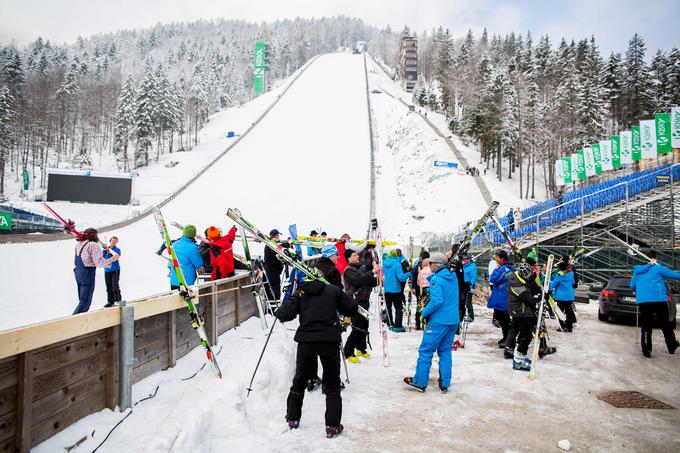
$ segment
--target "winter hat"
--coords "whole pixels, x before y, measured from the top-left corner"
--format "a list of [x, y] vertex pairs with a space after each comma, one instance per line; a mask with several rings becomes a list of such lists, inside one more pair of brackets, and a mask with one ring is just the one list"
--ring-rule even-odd
[[207, 231], [207, 235], [208, 239], [213, 241], [218, 239], [221, 235], [221, 233], [219, 229], [213, 226], [210, 226]]
[[392, 257], [397, 257], [398, 255], [398, 254], [397, 250], [393, 250], [395, 249], [389, 251], [389, 256]]
[[503, 260], [506, 261], [508, 260], [508, 254], [505, 250], [501, 249], [497, 249], [494, 255], [497, 256]]
[[344, 255], [345, 260], [349, 260], [352, 254], [357, 253], [356, 251], [348, 248], [348, 249], [345, 250]]
[[445, 255], [442, 253], [438, 252], [433, 254], [432, 254], [430, 258], [429, 259], [429, 263], [431, 264], [446, 265], [447, 263], [447, 259]]
[[192, 239], [194, 239], [196, 235], [196, 227], [193, 225], [186, 225], [183, 229], [183, 236]]
[[277, 229], [272, 229], [269, 234], [269, 236], [270, 238], [281, 234], [280, 233]]
[[318, 236], [318, 232], [315, 230], [311, 230], [310, 235], [312, 237], [316, 237]]
[[337, 247], [333, 244], [326, 244], [322, 249], [322, 256], [326, 258], [328, 258], [335, 255], [338, 255], [338, 251]]

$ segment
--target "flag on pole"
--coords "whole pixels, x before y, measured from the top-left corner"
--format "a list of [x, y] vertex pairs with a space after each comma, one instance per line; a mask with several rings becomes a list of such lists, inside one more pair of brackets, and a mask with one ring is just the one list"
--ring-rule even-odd
[[632, 154], [632, 158], [634, 161], [638, 161], [642, 159], [641, 146], [640, 130], [640, 126], [638, 125], [636, 126], [631, 126], [631, 132], [632, 136], [631, 140]]
[[620, 136], [618, 135], [616, 136], [611, 136], [611, 147], [612, 163], [614, 168], [620, 168], [622, 167], [620, 147]]
[[672, 151], [671, 138], [671, 117], [669, 113], [655, 113], [655, 119], [657, 151], [659, 155], [663, 155]]
[[592, 154], [595, 171], [597, 175], [601, 174], [603, 170], [602, 166], [601, 157], [601, 152], [599, 143], [596, 143], [591, 145], [591, 154]]
[[621, 164], [630, 164], [633, 162], [632, 147], [632, 131], [622, 131], [620, 134], [620, 146]]
[[563, 162], [561, 159], [557, 159], [555, 163], [555, 182], [557, 186], [562, 186], [565, 184], [564, 179], [564, 175]]
[[596, 169], [594, 159], [593, 150], [589, 147], [585, 147], [583, 151], [584, 156], [586, 176], [589, 177], [596, 175]]
[[604, 140], [599, 142], [600, 147], [601, 161], [601, 166], [603, 171], [613, 170], [613, 166], [611, 148], [611, 140]]
[[640, 146], [642, 158], [644, 159], [657, 158], [656, 128], [655, 120], [642, 120], [640, 123]]
[[584, 151], [579, 149], [576, 153], [577, 159], [577, 164], [576, 169], [578, 176], [578, 180], [583, 180], [587, 179], [587, 175], [586, 168]]
[[561, 158], [563, 170], [563, 178], [565, 185], [567, 184], [571, 184], [573, 181], [572, 176], [571, 159], [568, 157], [563, 157]]
[[671, 144], [672, 148], [680, 148], [680, 106], [675, 106], [671, 108]]
[[579, 157], [577, 153], [573, 153], [570, 157], [571, 158], [572, 180], [574, 182], [579, 180], [580, 179], [578, 167], [579, 167]]

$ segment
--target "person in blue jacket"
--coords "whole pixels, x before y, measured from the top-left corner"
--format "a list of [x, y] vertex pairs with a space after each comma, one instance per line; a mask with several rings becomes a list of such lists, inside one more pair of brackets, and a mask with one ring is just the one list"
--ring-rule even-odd
[[468, 254], [463, 262], [464, 281], [468, 286], [466, 294], [465, 306], [467, 313], [470, 322], [474, 321], [474, 312], [472, 302], [472, 297], [475, 292], [478, 272], [476, 264]]
[[635, 265], [630, 287], [636, 292], [636, 303], [640, 311], [641, 325], [641, 346], [644, 357], [650, 358], [652, 349], [652, 329], [655, 316], [661, 327], [669, 353], [673, 354], [680, 345], [676, 339], [674, 332], [674, 314], [671, 320], [671, 312], [669, 305], [673, 303], [668, 296], [664, 279], [680, 280], [680, 273], [671, 270], [656, 262], [657, 254], [654, 250], [647, 254], [651, 260], [648, 265]]
[[[195, 283], [198, 271], [200, 273], [203, 264], [203, 260], [200, 254], [198, 246], [195, 242], [196, 230], [195, 226], [191, 225], [186, 225], [183, 230], [182, 237], [173, 243], [173, 247], [178, 261], [187, 285], [191, 286]], [[170, 269], [170, 282], [172, 290], [179, 289], [180, 285], [178, 278], [171, 262], [167, 264]]]
[[458, 309], [459, 301], [458, 277], [447, 268], [447, 257], [441, 253], [434, 253], [430, 258], [429, 264], [432, 274], [429, 278], [430, 283], [429, 292], [430, 296], [428, 304], [422, 309], [422, 318], [428, 320], [420, 346], [415, 375], [411, 377], [405, 377], [403, 381], [408, 385], [424, 392], [428, 384], [430, 370], [434, 353], [437, 352], [439, 360], [439, 387], [442, 393], [446, 393], [451, 383], [452, 357], [452, 348], [456, 331], [460, 322]]
[[[392, 250], [384, 261], [383, 264], [385, 302], [387, 307], [388, 321], [391, 325], [390, 330], [398, 333], [405, 332], [402, 322], [403, 320], [403, 297], [402, 282], [406, 282], [411, 275], [411, 271], [405, 272], [402, 267], [401, 260], [397, 255], [396, 250]], [[393, 306], [394, 308], [394, 317], [393, 314]]]
[[[104, 269], [105, 273], [105, 280], [107, 295], [107, 303], [103, 306], [107, 308], [114, 306], [115, 302], [121, 301], [122, 299], [119, 283], [120, 275], [120, 261], [114, 261], [111, 266]], [[110, 258], [114, 255], [109, 251], [112, 250], [120, 257], [121, 253], [120, 248], [117, 247], [118, 241], [118, 237], [114, 236], [109, 239], [109, 249], [103, 251], [103, 257], [106, 259]]]
[[499, 347], [504, 348], [508, 336], [508, 332], [510, 325], [510, 317], [508, 313], [507, 302], [507, 297], [508, 275], [512, 273], [513, 269], [508, 263], [508, 255], [505, 250], [499, 249], [494, 253], [494, 258], [498, 266], [491, 274], [489, 280], [492, 287], [492, 291], [487, 303], [487, 307], [494, 310], [493, 317], [494, 323], [501, 326], [503, 338], [497, 342]]
[[551, 281], [548, 290], [553, 292], [553, 297], [559, 308], [565, 313], [566, 321], [560, 321], [561, 331], [572, 332], [575, 315], [573, 308], [575, 294], [574, 290], [575, 282], [574, 274], [571, 270], [568, 261], [561, 260], [558, 264], [558, 272], [552, 275]]

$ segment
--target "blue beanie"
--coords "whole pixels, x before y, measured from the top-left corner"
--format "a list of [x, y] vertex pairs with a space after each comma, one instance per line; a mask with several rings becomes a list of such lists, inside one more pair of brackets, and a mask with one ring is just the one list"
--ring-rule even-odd
[[322, 249], [322, 256], [326, 258], [328, 258], [334, 255], [338, 255], [338, 251], [337, 247], [333, 244], [326, 244]]

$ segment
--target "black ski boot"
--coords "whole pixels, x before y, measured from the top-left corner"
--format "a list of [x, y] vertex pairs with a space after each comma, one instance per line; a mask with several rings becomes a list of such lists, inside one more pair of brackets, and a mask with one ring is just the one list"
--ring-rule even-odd
[[337, 426], [326, 426], [326, 437], [329, 438], [334, 438], [338, 436], [343, 432], [344, 428], [345, 427], [341, 424]]
[[413, 381], [412, 377], [405, 377], [403, 380], [404, 383], [409, 386], [416, 389], [417, 390], [422, 393], [424, 393], [426, 388], [418, 386], [413, 383]]
[[441, 379], [438, 380], [438, 385], [441, 393], [443, 394], [447, 394], [448, 393], [448, 389], [447, 387], [443, 387], [442, 384]]
[[507, 347], [504, 350], [504, 358], [507, 359], [513, 359], [514, 355], [514, 351], [511, 349]]
[[674, 354], [676, 350], [680, 347], [680, 342], [676, 341], [675, 344], [676, 345], [669, 346], [668, 349], [669, 354]]
[[297, 429], [299, 428], [300, 422], [299, 420], [287, 420], [288, 425], [290, 430]]

